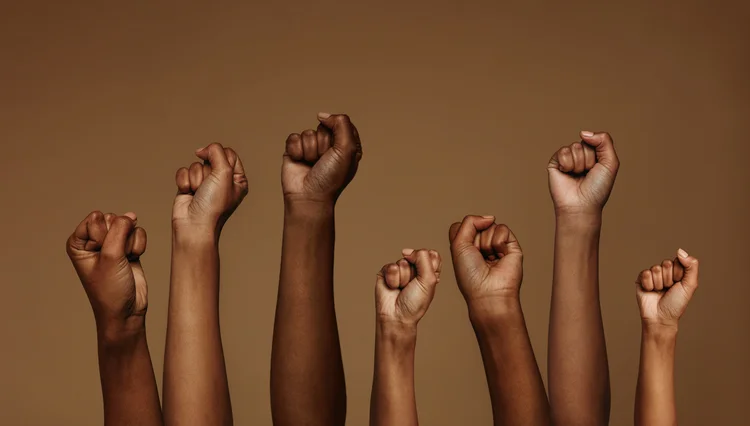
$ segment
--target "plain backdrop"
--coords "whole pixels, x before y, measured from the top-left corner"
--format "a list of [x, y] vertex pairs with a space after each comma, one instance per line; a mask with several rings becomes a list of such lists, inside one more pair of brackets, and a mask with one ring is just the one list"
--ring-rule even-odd
[[364, 153], [360, 171], [337, 205], [336, 300], [348, 389], [348, 425], [366, 425], [373, 363], [375, 273], [384, 263], [397, 260], [403, 247], [439, 249], [446, 261], [445, 278], [427, 315], [420, 324], [415, 371], [419, 412], [423, 425], [490, 425], [491, 412], [480, 354], [449, 264], [447, 227], [467, 214], [494, 214], [517, 234], [526, 255], [522, 301], [537, 360], [545, 377], [554, 223], [545, 167], [554, 150], [577, 140], [579, 130], [609, 130], [623, 164], [605, 214], [601, 244], [601, 296], [612, 379], [612, 425], [631, 425], [638, 362], [640, 327], [633, 283], [638, 272], [684, 249], [701, 259], [700, 287], [681, 323], [675, 372], [680, 425], [741, 425], [747, 422], [750, 334], [750, 288], [746, 274], [749, 200], [750, 16], [748, 2], [562, 2], [434, 1], [430, 2], [297, 0], [281, 2], [4, 2], [0, 10], [0, 96], [2, 277], [0, 322], [0, 425], [101, 425], [102, 414], [93, 319], [89, 304], [63, 249], [66, 238], [90, 211], [137, 212], [150, 240], [143, 261], [149, 281], [148, 338], [159, 385], [162, 373], [170, 259], [170, 214], [176, 169], [194, 162], [193, 151], [215, 140], [235, 148], [243, 159], [252, 189], [227, 225], [221, 240], [222, 280], [221, 319], [236, 425], [270, 425], [269, 368], [283, 216], [279, 174], [286, 135], [316, 126], [317, 111], [349, 113], [362, 134]]

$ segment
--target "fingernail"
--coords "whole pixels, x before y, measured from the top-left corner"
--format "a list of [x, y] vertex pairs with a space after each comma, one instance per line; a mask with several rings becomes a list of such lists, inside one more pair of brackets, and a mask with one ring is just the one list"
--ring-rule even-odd
[[206, 148], [204, 147], [202, 147], [197, 149], [196, 148], [195, 153], [197, 153], [202, 151]]
[[594, 133], [589, 131], [583, 131], [582, 130], [581, 135], [585, 137], [590, 137], [594, 136]]
[[409, 248], [406, 248], [402, 249], [402, 254], [406, 256], [411, 255], [414, 251], [414, 249]]
[[680, 248], [679, 250], [678, 248], [678, 256], [682, 258], [687, 258], [689, 256], [687, 252], [684, 250]]
[[329, 113], [323, 112], [319, 112], [318, 115], [318, 119], [323, 120], [324, 120], [330, 117], [332, 115]]
[[132, 221], [137, 222], [137, 217], [136, 213], [132, 212], [128, 212], [124, 214], [124, 216], [129, 217]]
[[483, 215], [482, 217], [486, 219], [494, 219], [494, 216], [490, 215]]

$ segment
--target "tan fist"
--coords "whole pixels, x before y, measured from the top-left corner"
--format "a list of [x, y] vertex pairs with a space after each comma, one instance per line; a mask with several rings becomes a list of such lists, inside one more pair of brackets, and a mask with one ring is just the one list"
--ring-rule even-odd
[[403, 249], [403, 258], [396, 262], [384, 265], [378, 273], [376, 283], [376, 308], [378, 321], [414, 325], [424, 316], [434, 296], [437, 283], [439, 282], [442, 262], [439, 254], [436, 250], [419, 249], [421, 250]]
[[287, 138], [282, 167], [282, 186], [285, 202], [315, 202], [334, 203], [355, 175], [362, 156], [362, 148], [358, 131], [347, 115], [321, 113], [317, 116], [320, 123], [316, 130], [307, 129], [300, 134], [293, 133]]
[[189, 167], [180, 168], [176, 174], [176, 183], [178, 191], [173, 207], [173, 225], [178, 227], [182, 226], [189, 227], [203, 226], [219, 231], [247, 194], [248, 190], [248, 181], [241, 160], [232, 148], [224, 148], [221, 144], [213, 143], [206, 147], [198, 150], [196, 154], [203, 162], [195, 162]]
[[146, 233], [144, 229], [136, 226], [137, 219], [135, 213], [126, 213], [120, 217], [112, 213], [104, 214], [99, 211], [93, 211], [77, 227], [66, 243], [66, 251], [78, 275], [92, 306], [97, 322], [101, 325], [119, 325], [133, 317], [143, 317], [147, 310], [147, 285], [145, 275], [139, 259], [146, 249]]
[[510, 299], [518, 300], [523, 276], [523, 253], [517, 238], [507, 226], [502, 224], [495, 224], [493, 216], [476, 216], [468, 215], [461, 222], [452, 224], [449, 231], [449, 238], [455, 274], [460, 290], [468, 304], [502, 301]]
[[661, 263], [641, 272], [636, 281], [636, 292], [642, 320], [647, 325], [663, 325], [676, 327], [680, 318], [684, 313], [687, 306], [698, 286], [698, 270], [699, 264], [698, 259], [688, 255], [684, 250], [680, 249], [675, 260], [665, 260]]
[[601, 212], [611, 193], [619, 167], [619, 162], [611, 136], [607, 133], [581, 132], [581, 141], [561, 148], [553, 155], [547, 167], [550, 193], [552, 197], [556, 212], [564, 214], [593, 213]]

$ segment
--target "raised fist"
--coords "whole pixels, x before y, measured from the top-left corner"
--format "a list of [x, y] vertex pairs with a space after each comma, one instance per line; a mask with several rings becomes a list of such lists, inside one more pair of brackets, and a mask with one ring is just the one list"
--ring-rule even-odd
[[394, 263], [387, 264], [377, 273], [376, 290], [376, 308], [378, 320], [382, 322], [391, 322], [409, 325], [415, 325], [425, 314], [434, 296], [436, 286], [439, 281], [442, 261], [437, 251], [424, 249], [417, 250], [406, 249], [402, 251], [403, 258]]
[[119, 324], [132, 317], [143, 317], [147, 309], [147, 287], [145, 275], [139, 259], [146, 249], [146, 233], [144, 229], [136, 226], [136, 213], [126, 213], [122, 216], [94, 211], [81, 222], [67, 241], [66, 250], [81, 281], [89, 299], [98, 323]]
[[449, 231], [450, 248], [456, 277], [460, 290], [468, 304], [487, 303], [491, 305], [496, 301], [518, 299], [523, 276], [523, 255], [521, 247], [513, 233], [506, 225], [495, 224], [493, 216], [469, 216], [464, 217], [462, 222], [452, 224]]
[[690, 300], [698, 286], [698, 270], [699, 264], [698, 259], [688, 255], [684, 250], [680, 249], [675, 260], [665, 260], [661, 263], [641, 272], [636, 281], [636, 292], [642, 320], [645, 324], [656, 325], [677, 326], [679, 319], [684, 313]]
[[224, 148], [221, 144], [213, 143], [196, 151], [196, 156], [204, 162], [195, 162], [188, 168], [184, 167], [179, 169], [176, 174], [176, 183], [178, 190], [173, 207], [173, 225], [190, 227], [199, 226], [206, 226], [220, 231], [228, 219], [248, 193], [248, 181], [241, 160], [232, 148]]
[[551, 158], [547, 168], [549, 176], [549, 186], [556, 212], [561, 213], [578, 213], [601, 212], [611, 193], [619, 167], [619, 160], [615, 151], [612, 138], [607, 132], [595, 133], [583, 131], [581, 135], [582, 141], [560, 148]]
[[285, 201], [294, 201], [335, 202], [356, 173], [362, 154], [362, 149], [358, 132], [346, 114], [333, 115], [319, 112], [318, 117], [320, 123], [316, 130], [306, 130], [300, 134], [294, 133], [287, 138], [282, 167], [282, 187]]

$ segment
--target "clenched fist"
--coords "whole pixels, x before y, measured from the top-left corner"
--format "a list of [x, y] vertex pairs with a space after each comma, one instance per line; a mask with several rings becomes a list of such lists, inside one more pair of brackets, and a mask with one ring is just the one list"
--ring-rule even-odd
[[316, 130], [306, 130], [300, 134], [294, 133], [287, 138], [282, 167], [282, 187], [285, 201], [335, 202], [356, 173], [362, 154], [362, 149], [358, 131], [346, 114], [333, 115], [321, 112], [318, 116], [320, 123]]
[[441, 258], [437, 251], [422, 249], [418, 250], [405, 249], [401, 252], [404, 257], [395, 263], [386, 264], [377, 274], [376, 289], [375, 293], [377, 317], [380, 322], [390, 322], [409, 325], [415, 325], [425, 314], [434, 296], [437, 283], [439, 282], [441, 267]]
[[465, 217], [462, 222], [452, 224], [449, 231], [450, 248], [456, 277], [460, 290], [469, 306], [480, 304], [490, 306], [497, 301], [518, 300], [523, 276], [523, 254], [520, 244], [512, 232], [506, 225], [495, 224], [493, 216], [470, 216]]
[[195, 155], [204, 162], [195, 162], [188, 168], [184, 167], [179, 169], [176, 174], [176, 182], [178, 193], [174, 201], [172, 218], [174, 227], [206, 227], [213, 230], [220, 231], [228, 219], [248, 193], [248, 182], [240, 157], [230, 148], [224, 148], [221, 144], [213, 143], [205, 147], [197, 150]]
[[684, 313], [687, 306], [698, 286], [698, 259], [689, 255], [684, 250], [680, 249], [675, 260], [665, 260], [661, 263], [641, 272], [636, 281], [636, 287], [637, 299], [641, 314], [642, 321], [648, 325], [663, 325], [676, 327], [680, 318]]
[[548, 165], [549, 186], [556, 212], [560, 214], [594, 213], [601, 212], [611, 193], [619, 167], [619, 160], [615, 151], [612, 138], [607, 132], [595, 133], [583, 131], [581, 135], [582, 141], [560, 148], [552, 157]]
[[121, 216], [94, 211], [81, 222], [67, 241], [66, 250], [90, 301], [98, 324], [117, 327], [125, 324], [129, 318], [140, 317], [141, 321], [147, 310], [147, 285], [145, 275], [139, 259], [146, 249], [146, 233], [144, 229], [136, 226], [136, 214], [128, 213]]

